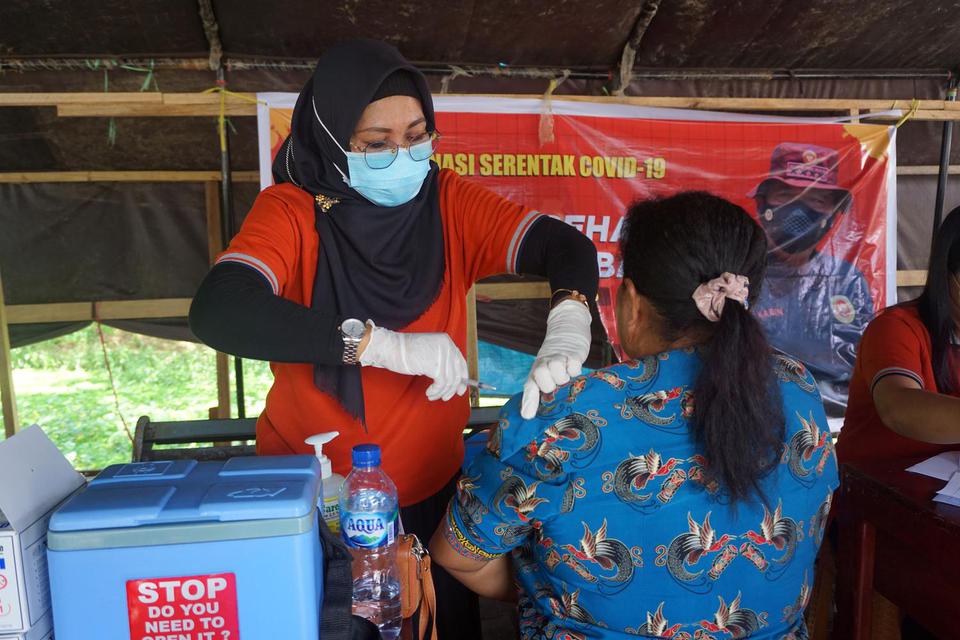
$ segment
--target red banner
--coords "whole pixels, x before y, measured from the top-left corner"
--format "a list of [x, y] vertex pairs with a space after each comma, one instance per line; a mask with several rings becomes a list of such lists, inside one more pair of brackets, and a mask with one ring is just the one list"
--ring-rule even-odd
[[[547, 116], [540, 100], [436, 96], [437, 128], [443, 135], [434, 158], [441, 167], [452, 169], [515, 201], [557, 217], [578, 228], [596, 243], [601, 277], [600, 311], [612, 342], [617, 343], [613, 307], [618, 279], [618, 244], [624, 212], [632, 201], [693, 189], [709, 191], [733, 201], [758, 218], [769, 234], [771, 267], [763, 295], [755, 310], [776, 346], [805, 360], [822, 378], [842, 380], [850, 370], [854, 346], [867, 320], [888, 302], [894, 289], [895, 245], [891, 235], [895, 229], [893, 138], [893, 127], [807, 119], [790, 119], [645, 108], [595, 103], [554, 101]], [[288, 131], [293, 94], [261, 94], [268, 105], [261, 109], [261, 165], [269, 185], [269, 161]]]

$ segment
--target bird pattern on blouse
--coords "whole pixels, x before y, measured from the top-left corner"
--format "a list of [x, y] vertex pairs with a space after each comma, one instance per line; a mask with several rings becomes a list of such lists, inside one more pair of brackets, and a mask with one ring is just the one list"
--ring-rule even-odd
[[[802, 640], [807, 637], [802, 616], [809, 600], [812, 560], [823, 537], [837, 479], [831, 436], [825, 426], [815, 381], [802, 364], [778, 354], [771, 363], [784, 395], [788, 427], [779, 464], [764, 487], [766, 502], [737, 505], [738, 517], [732, 517], [731, 501], [711, 474], [709, 461], [693, 445], [688, 422], [695, 413], [694, 383], [699, 360], [693, 349], [653, 356], [582, 376], [545, 398], [534, 421], [522, 421], [517, 407], [508, 404], [482, 455], [463, 470], [448, 522], [475, 546], [492, 554], [511, 552], [520, 588], [521, 638], [624, 638], [634, 635], [681, 640], [743, 638]], [[660, 599], [643, 600], [650, 585], [659, 585]]]

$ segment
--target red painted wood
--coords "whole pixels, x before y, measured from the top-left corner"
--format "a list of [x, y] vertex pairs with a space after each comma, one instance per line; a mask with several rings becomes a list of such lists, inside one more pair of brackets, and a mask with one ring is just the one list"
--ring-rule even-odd
[[837, 593], [838, 610], [835, 625], [835, 638], [870, 639], [871, 590], [875, 589], [931, 631], [944, 638], [960, 637], [960, 619], [956, 616], [960, 605], [960, 508], [932, 502], [933, 495], [945, 482], [903, 471], [917, 460], [905, 460], [895, 462], [843, 465], [841, 472], [841, 487], [836, 514], [839, 538]]

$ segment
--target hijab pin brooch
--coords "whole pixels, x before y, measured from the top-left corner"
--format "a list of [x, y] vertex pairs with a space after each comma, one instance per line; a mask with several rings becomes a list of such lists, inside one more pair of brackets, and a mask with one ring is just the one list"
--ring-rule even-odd
[[323, 213], [327, 213], [334, 205], [339, 204], [340, 200], [336, 198], [334, 198], [321, 194], [316, 194], [315, 199], [317, 204], [320, 208]]

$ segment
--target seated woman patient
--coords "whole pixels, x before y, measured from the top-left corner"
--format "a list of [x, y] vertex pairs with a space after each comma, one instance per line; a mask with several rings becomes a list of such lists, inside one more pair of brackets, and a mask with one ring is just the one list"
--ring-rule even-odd
[[960, 206], [949, 213], [937, 233], [931, 253], [926, 286], [918, 299], [886, 309], [869, 324], [861, 340], [851, 382], [848, 409], [837, 447], [840, 462], [921, 458], [956, 448], [960, 442], [960, 349], [958, 339], [960, 332]]
[[763, 231], [741, 207], [706, 193], [690, 192], [663, 199], [641, 202], [630, 208], [621, 247], [624, 277], [616, 303], [618, 334], [629, 361], [573, 380], [543, 397], [535, 419], [522, 419], [518, 397], [508, 403], [486, 449], [466, 467], [446, 517], [430, 544], [435, 560], [472, 590], [491, 598], [518, 599], [522, 638], [621, 638], [636, 636], [697, 640], [729, 638], [805, 639], [804, 612], [814, 579], [814, 562], [837, 481], [837, 468], [816, 383], [800, 363], [773, 353], [748, 305], [757, 298], [764, 275], [767, 249]]

